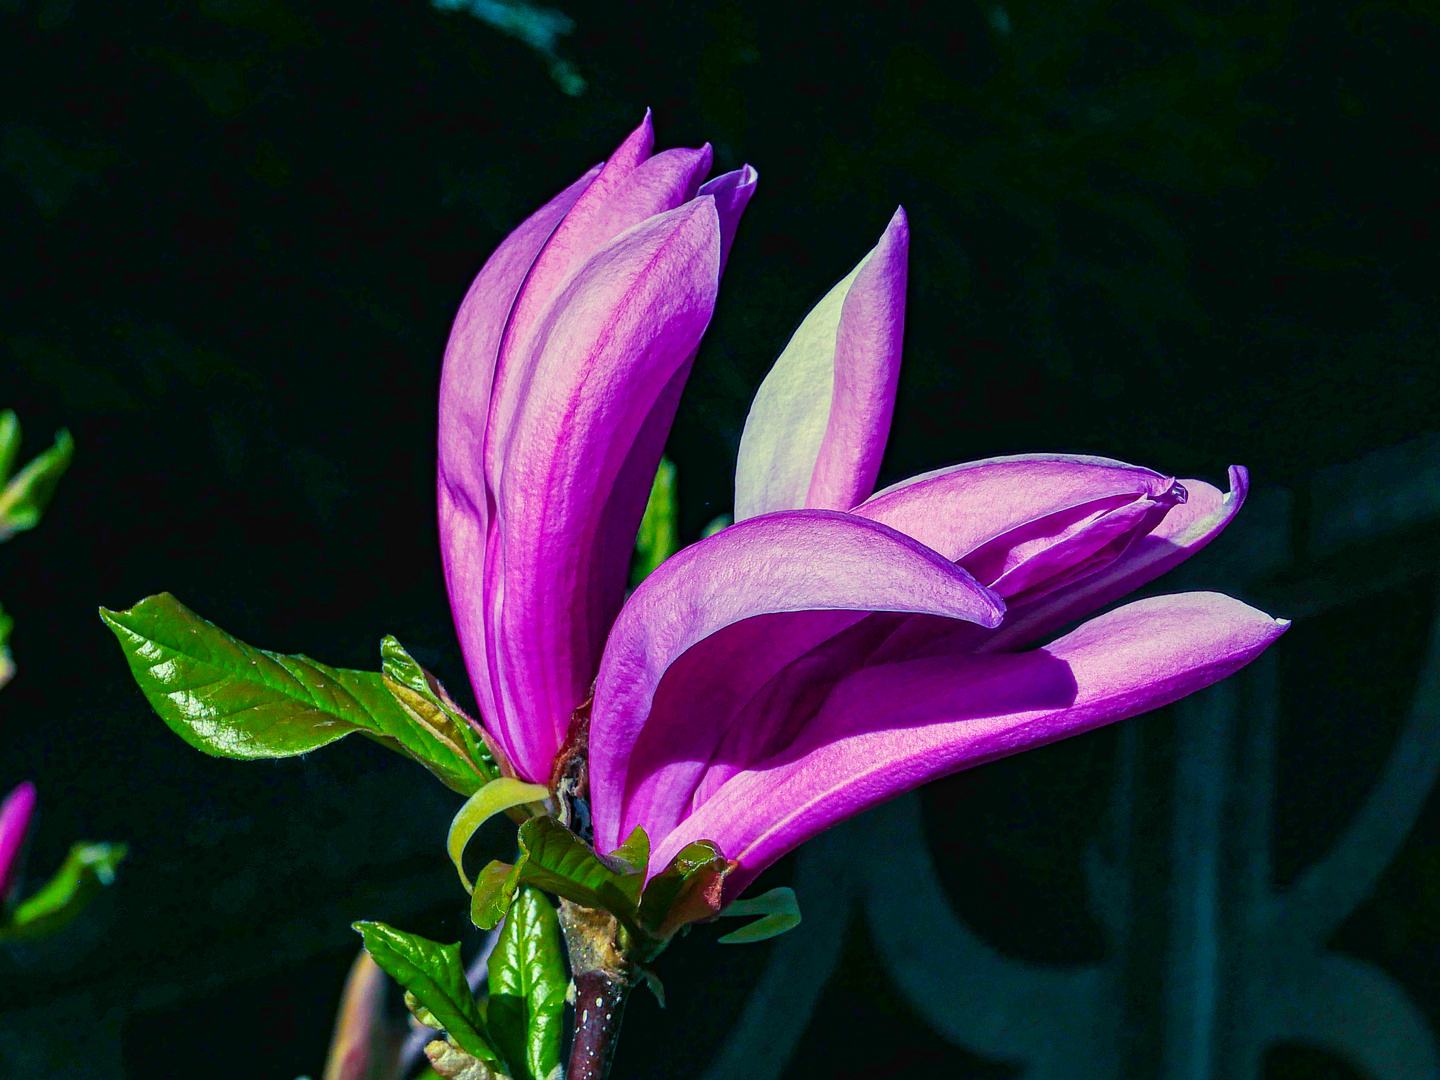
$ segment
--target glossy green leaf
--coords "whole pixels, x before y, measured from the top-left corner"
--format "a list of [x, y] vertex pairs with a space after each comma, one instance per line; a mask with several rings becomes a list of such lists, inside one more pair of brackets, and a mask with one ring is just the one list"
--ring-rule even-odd
[[677, 470], [673, 463], [662, 456], [637, 536], [635, 550], [631, 564], [630, 586], [635, 587], [678, 550], [678, 503], [676, 487]]
[[468, 985], [458, 943], [444, 944], [397, 930], [383, 923], [360, 921], [352, 925], [362, 936], [366, 949], [377, 963], [442, 1024], [443, 1028], [461, 1049], [488, 1064], [500, 1065], [500, 1059], [490, 1039], [485, 1018]]
[[60, 429], [52, 446], [34, 459], [13, 476], [0, 492], [0, 540], [33, 527], [38, 523], [60, 480], [73, 458], [74, 444], [68, 430]]
[[506, 913], [519, 886], [520, 869], [513, 865], [495, 859], [483, 869], [475, 881], [471, 898], [471, 920], [477, 927], [488, 930], [497, 925]]
[[517, 1080], [546, 1080], [559, 1075], [564, 1012], [568, 983], [557, 916], [548, 899], [536, 888], [520, 887], [489, 959], [489, 993], [488, 1020], [493, 1038], [509, 1066], [509, 1074]]
[[456, 792], [469, 796], [485, 781], [475, 762], [404, 709], [378, 673], [334, 668], [299, 655], [289, 656], [253, 648], [191, 612], [167, 592], [143, 600], [128, 611], [112, 612], [101, 608], [101, 617], [115, 633], [136, 680], [152, 706], [171, 729], [196, 748], [216, 756], [243, 759], [289, 757], [307, 752], [358, 731], [417, 760]]
[[534, 885], [586, 907], [609, 911], [630, 928], [637, 928], [636, 920], [644, 874], [620, 860], [602, 860], [588, 845], [553, 818], [542, 814], [523, 823], [518, 832], [519, 855], [513, 867], [497, 861], [490, 864], [478, 876], [472, 898], [471, 918], [480, 928], [490, 928], [500, 920], [520, 884]]
[[619, 870], [602, 861], [590, 847], [552, 817], [534, 817], [521, 826], [518, 837], [524, 861], [516, 864], [521, 870], [521, 882], [538, 886], [581, 905], [610, 911], [624, 922], [633, 923], [637, 911], [644, 874], [621, 863]]
[[102, 889], [114, 881], [116, 869], [128, 852], [126, 844], [78, 843], [72, 846], [60, 869], [41, 889], [22, 902], [0, 920], [0, 940], [22, 940], [49, 936], [61, 930], [79, 915]]
[[483, 823], [496, 814], [527, 803], [540, 803], [548, 797], [548, 789], [542, 785], [530, 784], [515, 778], [501, 777], [491, 781], [474, 793], [454, 816], [447, 837], [447, 850], [467, 892], [473, 892], [473, 888], [463, 868], [463, 854], [468, 841]]
[[721, 912], [722, 917], [737, 916], [762, 915], [756, 921], [718, 939], [720, 944], [743, 944], [763, 941], [789, 931], [802, 921], [797, 899], [793, 890], [787, 887], [779, 887], [752, 899], [737, 901]]
[[623, 863], [631, 872], [643, 874], [648, 866], [650, 851], [650, 841], [643, 827], [637, 825], [625, 842], [606, 857], [612, 863]]
[[480, 735], [478, 725], [454, 703], [438, 679], [415, 661], [393, 636], [387, 635], [381, 642], [382, 674], [386, 686], [416, 724], [430, 731], [437, 740], [450, 746], [455, 753], [471, 762], [485, 782], [500, 777], [501, 771], [490, 748]]
[[666, 869], [653, 877], [645, 888], [640, 905], [640, 922], [656, 942], [656, 951], [664, 946], [679, 928], [690, 923], [714, 918], [721, 911], [721, 890], [730, 866], [717, 846], [707, 840], [689, 844], [677, 854]]

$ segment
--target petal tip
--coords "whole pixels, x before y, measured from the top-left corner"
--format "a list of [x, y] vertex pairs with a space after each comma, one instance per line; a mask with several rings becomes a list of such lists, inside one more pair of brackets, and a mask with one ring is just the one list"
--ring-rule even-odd
[[899, 205], [889, 221], [877, 245], [877, 249], [893, 249], [902, 254], [908, 253], [909, 232], [908, 217], [903, 207]]

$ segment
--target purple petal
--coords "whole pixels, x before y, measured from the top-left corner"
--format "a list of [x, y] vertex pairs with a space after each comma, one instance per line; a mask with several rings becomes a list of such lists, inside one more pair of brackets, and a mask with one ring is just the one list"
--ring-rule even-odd
[[721, 224], [721, 268], [722, 274], [742, 215], [755, 191], [759, 176], [754, 168], [747, 164], [740, 169], [723, 174], [703, 184], [697, 194], [714, 196]]
[[874, 496], [853, 512], [891, 525], [960, 563], [981, 581], [1005, 597], [1012, 607], [1027, 603], [1111, 564], [1138, 538], [1151, 532], [1174, 506], [1185, 501], [1186, 491], [1171, 477], [1108, 459], [1062, 455], [1026, 455], [969, 463], [919, 476]]
[[736, 895], [768, 864], [817, 833], [861, 811], [940, 776], [1157, 708], [1225, 677], [1264, 651], [1288, 626], [1231, 598], [1211, 593], [1192, 593], [1146, 599], [1100, 616], [1043, 649], [1020, 654], [942, 656], [865, 668], [840, 683], [790, 748], [734, 777], [655, 847], [650, 868], [664, 866], [687, 842], [709, 838], [741, 866], [727, 883], [727, 894]]
[[[628, 567], [634, 547], [636, 532], [651, 490], [656, 470], [672, 425], [683, 388], [689, 376], [694, 358], [693, 352], [689, 359], [675, 372], [645, 421], [615, 485], [614, 492], [604, 514], [606, 563], [618, 563]], [[719, 219], [721, 254], [720, 261], [721, 273], [741, 216], [755, 189], [757, 173], [746, 166], [702, 185], [697, 196], [714, 198]]]
[[[597, 679], [590, 731], [590, 793], [598, 844], [613, 849], [622, 837], [622, 823], [633, 812], [652, 822], [651, 809], [687, 803], [692, 789], [675, 777], [696, 761], [703, 763], [724, 732], [718, 722], [735, 709], [736, 687], [752, 686], [752, 667], [768, 678], [778, 653], [785, 663], [857, 620], [853, 614], [819, 618], [800, 636], [794, 624], [754, 619], [783, 612], [854, 612], [875, 610], [934, 613], [994, 626], [1003, 614], [1003, 602], [946, 559], [884, 525], [831, 511], [780, 512], [733, 526], [671, 557], [636, 590], [614, 624]], [[686, 652], [723, 629], [725, 637], [692, 658]], [[708, 696], [716, 686], [731, 695], [728, 706]], [[653, 708], [654, 726], [639, 745]]]
[[736, 520], [779, 510], [807, 507], [849, 510], [871, 493], [889, 432], [901, 354], [909, 233], [904, 210], [898, 208], [876, 247], [805, 318], [758, 390], [743, 432], [736, 475]]
[[1002, 627], [981, 646], [984, 651], [1002, 651], [1020, 648], [1128, 594], [1194, 555], [1224, 530], [1243, 505], [1248, 489], [1248, 472], [1242, 466], [1229, 467], [1230, 492], [1225, 493], [1198, 479], [1179, 481], [1189, 495], [1186, 503], [1173, 508], [1150, 534], [1139, 539], [1106, 568], [1049, 595], [1011, 611]]
[[510, 426], [522, 408], [530, 386], [547, 378], [535, 369], [540, 359], [535, 340], [565, 285], [601, 249], [629, 229], [653, 217], [679, 207], [691, 199], [711, 166], [711, 147], [671, 150], [647, 158], [654, 137], [647, 119], [617, 151], [555, 231], [539, 255], [519, 297], [501, 345], [491, 409], [486, 456], [487, 477], [493, 487], [506, 467], [504, 448]]
[[[644, 470], [625, 463], [676, 373], [690, 359], [711, 316], [718, 282], [719, 224], [713, 201], [707, 197], [642, 222], [595, 255], [562, 291], [535, 329], [535, 382], [526, 389], [501, 451], [507, 468], [490, 482], [496, 503], [483, 592], [502, 737], [521, 776], [533, 781], [547, 780], [552, 756], [565, 735], [571, 713], [586, 697], [609, 626], [622, 600], [630, 549], [645, 504], [616, 490], [623, 473], [633, 487]], [[626, 530], [607, 518], [607, 510], [630, 518], [623, 552], [614, 539]]]
[[456, 317], [446, 350], [440, 390], [438, 491], [441, 545], [451, 606], [472, 684], [483, 716], [494, 717], [494, 698], [489, 674], [480, 604], [490, 503], [483, 475], [483, 454], [497, 350], [516, 295], [541, 248], [568, 211], [601, 171], [597, 165], [531, 216], [501, 243], [472, 283]]
[[20, 858], [33, 817], [37, 796], [36, 789], [32, 782], [25, 781], [12, 790], [0, 805], [0, 904], [6, 900], [18, 881], [20, 869]]
[[[888, 612], [873, 612], [780, 668], [747, 701], [712, 754], [684, 812], [704, 804], [729, 778], [787, 748], [817, 712], [836, 683], [871, 662], [877, 648], [891, 637], [897, 627], [921, 619], [953, 627], [967, 627], [981, 634], [988, 632], [979, 625], [933, 615], [910, 615]], [[669, 828], [678, 823], [678, 819], [666, 823]]]

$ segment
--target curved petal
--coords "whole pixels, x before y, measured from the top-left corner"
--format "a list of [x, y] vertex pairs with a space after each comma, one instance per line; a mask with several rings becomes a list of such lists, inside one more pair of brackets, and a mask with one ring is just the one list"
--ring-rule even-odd
[[[1201, 480], [1185, 479], [1177, 485], [1186, 492], [1186, 501], [1170, 507], [1161, 521], [1146, 535], [1134, 539], [1113, 560], [1092, 569], [1084, 578], [1073, 576], [1057, 589], [1010, 600], [1006, 618], [998, 630], [988, 631], [919, 615], [905, 621], [871, 658], [872, 664], [964, 651], [1010, 651], [1021, 648], [1125, 595], [1168, 570], [1206, 545], [1230, 522], [1243, 503], [1248, 484], [1244, 468], [1231, 467], [1232, 490], [1227, 496]], [[1122, 464], [1101, 459], [1078, 459], [1118, 466]], [[912, 518], [905, 523], [924, 530]], [[926, 532], [940, 544], [945, 538]]]
[[558, 227], [538, 257], [520, 294], [500, 348], [486, 451], [487, 476], [493, 487], [508, 464], [506, 457], [510, 427], [522, 409], [530, 387], [547, 378], [538, 368], [541, 356], [537, 336], [544, 333], [548, 314], [573, 276], [581, 272], [591, 257], [620, 235], [644, 221], [677, 208], [692, 198], [711, 165], [712, 153], [709, 145], [696, 149], [673, 149], [648, 157], [653, 140], [648, 111], [644, 122], [619, 148]]
[[[745, 703], [715, 748], [694, 787], [689, 806], [681, 808], [685, 814], [704, 803], [731, 777], [787, 748], [818, 711], [835, 684], [874, 661], [876, 650], [890, 638], [898, 627], [919, 619], [955, 627], [966, 627], [982, 635], [988, 631], [979, 625], [933, 615], [911, 615], [889, 612], [873, 612], [780, 667]], [[678, 823], [678, 817], [665, 823], [668, 829]]]
[[[710, 703], [692, 695], [689, 680], [706, 675], [693, 664], [676, 664], [692, 647], [733, 624], [780, 612], [885, 610], [934, 613], [994, 626], [1003, 615], [1004, 603], [947, 559], [884, 525], [829, 511], [790, 511], [741, 522], [678, 553], [645, 580], [628, 601], [612, 629], [596, 684], [590, 731], [590, 791], [597, 843], [607, 849], [618, 845], [632, 787], [648, 783], [646, 800], [659, 799], [652, 775], [706, 757], [722, 733], [695, 712]], [[787, 648], [783, 634], [769, 633], [763, 623], [757, 628], [734, 626], [726, 635], [734, 656], [718, 673], [728, 679], [744, 672], [747, 653], [762, 657], [769, 648]], [[796, 655], [837, 631], [832, 624], [790, 656]], [[657, 722], [640, 755], [639, 739], [653, 713]], [[673, 664], [677, 670], [660, 703], [656, 694]], [[665, 783], [665, 799], [679, 799], [675, 785]]]
[[772, 511], [805, 507], [848, 510], [870, 494], [881, 462], [891, 421], [902, 346], [909, 233], [904, 210], [898, 208], [877, 245], [804, 319], [756, 393], [742, 436], [737, 466], [735, 514], [737, 521]]
[[[695, 356], [695, 352], [678, 368], [650, 411], [621, 470], [603, 517], [605, 530], [603, 562], [607, 565], [617, 562], [628, 567], [635, 544], [637, 524], [642, 518], [663, 449], [674, 421], [681, 394], [689, 376]], [[741, 216], [754, 192], [758, 176], [754, 169], [746, 166], [707, 183], [700, 188], [697, 196], [714, 198], [719, 221], [721, 274]]]
[[567, 285], [536, 329], [536, 383], [524, 396], [510, 432], [504, 473], [491, 480], [496, 506], [484, 586], [488, 641], [506, 748], [522, 777], [539, 782], [548, 778], [551, 759], [565, 735], [571, 713], [587, 695], [609, 625], [622, 600], [631, 542], [643, 511], [643, 501], [619, 499], [619, 509], [632, 515], [626, 551], [614, 552], [614, 537], [624, 530], [605, 520], [615, 487], [645, 423], [677, 371], [693, 353], [711, 315], [718, 285], [719, 223], [712, 199], [706, 197], [642, 222], [595, 255]]
[[1228, 471], [1230, 489], [1227, 494], [1200, 480], [1186, 479], [1180, 482], [1189, 495], [1185, 504], [1174, 507], [1148, 535], [1139, 539], [1105, 569], [1024, 606], [1013, 609], [1000, 629], [979, 647], [985, 651], [1002, 651], [1020, 648], [1128, 594], [1197, 553], [1222, 532], [1242, 507], [1250, 485], [1246, 468], [1232, 465]]
[[1288, 625], [1230, 598], [1214, 593], [1192, 593], [1146, 599], [1103, 615], [1044, 648], [1023, 654], [944, 656], [865, 668], [838, 684], [789, 749], [735, 776], [655, 847], [650, 868], [663, 867], [685, 844], [704, 837], [741, 864], [727, 883], [727, 894], [736, 895], [769, 863], [817, 833], [876, 804], [937, 777], [1157, 708], [1221, 679], [1247, 663], [1281, 635]]
[[494, 697], [486, 657], [481, 598], [490, 499], [484, 479], [483, 454], [497, 350], [517, 294], [536, 257], [555, 228], [600, 172], [598, 164], [526, 220], [500, 244], [472, 283], [457, 314], [445, 352], [439, 400], [438, 507], [442, 556], [451, 606], [471, 682], [483, 717], [494, 718]]
[[1066, 455], [1022, 455], [969, 463], [929, 473], [877, 494], [853, 511], [886, 523], [955, 560], [1017, 607], [1108, 566], [1137, 539], [1151, 532], [1174, 506], [1185, 501], [1187, 491], [1171, 477], [1110, 459]]
[[722, 275], [742, 215], [755, 191], [758, 180], [758, 172], [748, 164], [739, 169], [721, 175], [700, 186], [697, 195], [714, 197], [721, 224], [721, 269]]
[[12, 790], [0, 805], [0, 904], [6, 900], [19, 878], [20, 858], [31, 823], [37, 798], [36, 789], [33, 783], [25, 781]]

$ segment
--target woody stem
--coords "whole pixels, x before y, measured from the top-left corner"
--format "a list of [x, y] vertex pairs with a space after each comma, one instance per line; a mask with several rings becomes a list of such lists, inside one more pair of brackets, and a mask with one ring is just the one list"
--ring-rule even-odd
[[566, 1080], [604, 1080], [609, 1075], [629, 986], [602, 971], [583, 971], [575, 973], [574, 1032]]
[[627, 994], [634, 981], [635, 969], [627, 955], [626, 936], [615, 916], [605, 911], [584, 907], [562, 898], [559, 907], [559, 919], [567, 948], [575, 990], [574, 1007], [574, 1028], [567, 1080], [605, 1080], [609, 1073]]

